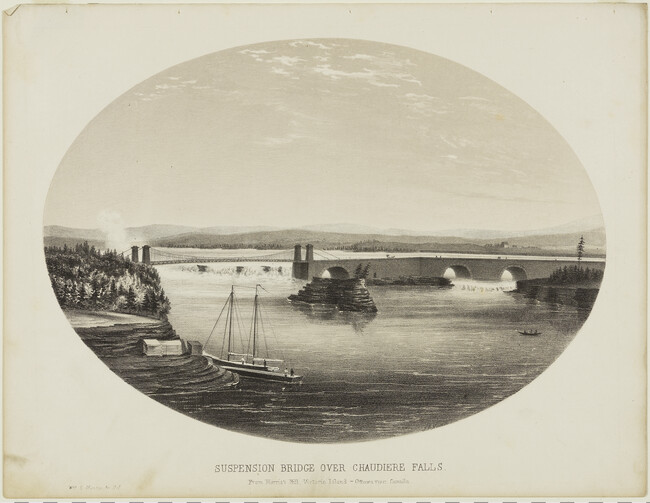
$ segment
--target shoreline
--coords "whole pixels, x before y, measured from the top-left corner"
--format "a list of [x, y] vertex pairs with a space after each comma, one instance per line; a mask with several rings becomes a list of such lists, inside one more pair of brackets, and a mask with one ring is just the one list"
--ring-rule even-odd
[[128, 324], [153, 324], [164, 320], [157, 318], [118, 312], [108, 311], [73, 309], [68, 310], [61, 308], [64, 314], [73, 328], [87, 328]]
[[594, 283], [554, 284], [542, 279], [532, 279], [530, 280], [521, 280], [516, 282], [516, 289], [511, 291], [511, 293], [521, 295], [528, 298], [547, 303], [572, 306], [581, 309], [592, 309], [600, 290], [600, 283]]
[[236, 386], [240, 380], [235, 374], [215, 364], [209, 359], [201, 354], [191, 354], [186, 352], [182, 354], [148, 356], [143, 353], [141, 340], [146, 339], [155, 339], [163, 341], [179, 340], [180, 338], [168, 320], [107, 311], [63, 311], [84, 344], [113, 372], [124, 381], [145, 394], [173, 408], [173, 404], [166, 403], [164, 396], [185, 391], [222, 391]]

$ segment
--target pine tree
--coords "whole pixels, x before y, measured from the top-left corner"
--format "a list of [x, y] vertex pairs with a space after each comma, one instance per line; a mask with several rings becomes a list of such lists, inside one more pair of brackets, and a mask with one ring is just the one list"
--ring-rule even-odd
[[582, 258], [584, 253], [585, 241], [583, 236], [581, 235], [580, 239], [577, 246], [577, 256], [578, 262], [580, 262]]
[[135, 292], [132, 286], [130, 286], [127, 293], [126, 298], [126, 305], [127, 309], [135, 309], [136, 307], [136, 297]]
[[117, 288], [115, 280], [115, 278], [112, 278], [110, 284], [110, 288], [109, 299], [111, 303], [115, 301], [118, 295]]
[[159, 307], [160, 303], [156, 294], [154, 290], [152, 289], [148, 291], [150, 300], [149, 309], [152, 314], [157, 314]]

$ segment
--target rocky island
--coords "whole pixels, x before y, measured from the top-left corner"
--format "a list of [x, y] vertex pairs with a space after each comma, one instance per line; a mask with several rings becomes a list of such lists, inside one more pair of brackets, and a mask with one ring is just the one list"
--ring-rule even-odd
[[297, 294], [293, 294], [289, 296], [289, 300], [294, 303], [299, 303], [311, 305], [327, 305], [334, 306], [341, 311], [376, 313], [377, 308], [366, 286], [364, 279], [358, 278], [345, 279], [313, 278], [313, 280], [302, 288]]

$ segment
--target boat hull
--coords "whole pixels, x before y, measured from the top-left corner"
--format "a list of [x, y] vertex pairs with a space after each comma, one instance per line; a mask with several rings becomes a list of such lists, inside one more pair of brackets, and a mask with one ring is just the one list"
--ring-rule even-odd
[[245, 363], [241, 363], [225, 360], [206, 353], [203, 355], [208, 357], [217, 365], [245, 377], [262, 380], [280, 382], [288, 384], [302, 384], [302, 376], [286, 374], [278, 371], [268, 370], [267, 366], [253, 365]]

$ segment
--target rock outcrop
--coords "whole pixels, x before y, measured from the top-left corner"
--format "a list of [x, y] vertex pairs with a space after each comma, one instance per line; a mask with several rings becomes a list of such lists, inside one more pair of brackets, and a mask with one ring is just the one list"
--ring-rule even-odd
[[315, 278], [296, 294], [290, 295], [289, 300], [296, 303], [332, 305], [337, 307], [341, 311], [368, 312], [372, 313], [377, 312], [377, 308], [367, 288], [364, 280], [355, 278], [351, 279], [339, 279]]

